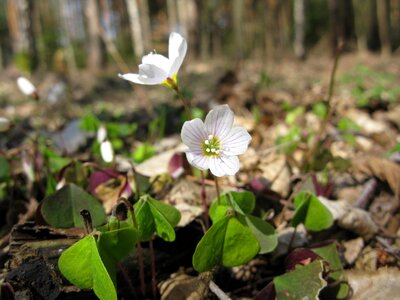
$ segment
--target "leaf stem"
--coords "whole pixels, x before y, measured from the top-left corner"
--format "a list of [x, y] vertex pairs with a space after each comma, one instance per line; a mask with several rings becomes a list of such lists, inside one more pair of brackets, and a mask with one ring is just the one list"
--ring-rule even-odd
[[[139, 270], [140, 284], [142, 296], [145, 297], [146, 295], [146, 288], [145, 279], [144, 266], [143, 249], [141, 245], [140, 240], [138, 240], [137, 243], [137, 253], [139, 266]], [[119, 201], [123, 201], [126, 203], [130, 210], [134, 227], [138, 230], [138, 225], [133, 206], [125, 197], [120, 197]]]
[[157, 298], [157, 288], [156, 269], [156, 264], [154, 252], [153, 242], [153, 238], [151, 238], [149, 242], [150, 251], [151, 261], [151, 279], [152, 287], [153, 299], [156, 300]]
[[137, 253], [139, 265], [139, 269], [140, 285], [142, 296], [145, 297], [146, 295], [146, 290], [145, 277], [144, 268], [143, 249], [139, 240], [137, 243]]

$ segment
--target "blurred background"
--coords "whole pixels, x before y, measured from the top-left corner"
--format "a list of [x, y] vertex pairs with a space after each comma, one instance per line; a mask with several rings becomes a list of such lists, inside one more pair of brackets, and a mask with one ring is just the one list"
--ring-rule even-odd
[[0, 66], [3, 70], [13, 64], [22, 71], [32, 72], [40, 70], [59, 71], [66, 66], [72, 72], [83, 69], [94, 71], [113, 65], [121, 69], [126, 68], [125, 62], [131, 67], [144, 54], [155, 49], [163, 53], [166, 49], [167, 37], [170, 31], [177, 31], [188, 39], [191, 59], [206, 61], [213, 58], [259, 60], [263, 62], [290, 57], [304, 58], [313, 53], [324, 54], [333, 52], [340, 41], [344, 43], [346, 51], [373, 51], [387, 56], [396, 51], [400, 44], [400, 0], [282, 0], [224, 0], [150, 0], [67, 0], [63, 1], [51, 0], [34, 1], [30, 0], [0, 0]]
[[[101, 110], [112, 102], [120, 101], [121, 106], [109, 108], [122, 111], [136, 105], [147, 106], [149, 98], [155, 102], [170, 101], [173, 97], [167, 89], [133, 86], [117, 77], [117, 73], [136, 72], [142, 56], [156, 49], [157, 53], [167, 55], [169, 33], [176, 30], [188, 39], [188, 52], [179, 75], [186, 96], [196, 103], [210, 101], [221, 102], [221, 84], [233, 84], [239, 81], [249, 83], [253, 88], [266, 87], [270, 90], [284, 90], [291, 98], [306, 90], [319, 91], [319, 99], [329, 77], [334, 54], [339, 45], [343, 46], [343, 61], [339, 71], [352, 71], [355, 66], [363, 66], [386, 73], [396, 74], [399, 70], [396, 58], [399, 54], [400, 38], [400, 0], [231, 0], [150, 0], [39, 0], [0, 0], [0, 102], [1, 113], [13, 117], [18, 103], [27, 105], [18, 115], [28, 115], [33, 110], [16, 88], [15, 79], [23, 74], [38, 87], [42, 102], [50, 104], [65, 103], [65, 99], [77, 102], [83, 107], [96, 101], [97, 105], [89, 108], [96, 112], [99, 104]], [[76, 115], [66, 108], [65, 114]], [[99, 99], [109, 103], [98, 104]], [[315, 87], [317, 81], [321, 86]]]

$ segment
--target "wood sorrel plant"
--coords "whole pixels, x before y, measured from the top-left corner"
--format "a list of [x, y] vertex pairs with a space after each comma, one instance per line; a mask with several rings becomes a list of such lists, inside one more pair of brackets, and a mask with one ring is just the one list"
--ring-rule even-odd
[[[277, 239], [274, 228], [269, 224], [261, 219], [251, 215], [255, 207], [255, 196], [249, 192], [231, 192], [220, 197], [217, 190], [218, 196], [210, 208], [209, 213], [213, 223], [197, 246], [193, 258], [193, 267], [200, 272], [207, 271], [218, 265], [229, 267], [240, 265], [249, 261], [258, 253], [267, 253], [273, 250], [277, 244]], [[227, 105], [221, 105], [210, 111], [207, 115], [204, 124], [199, 118], [184, 123], [181, 134], [183, 143], [189, 148], [185, 153], [190, 164], [203, 171], [209, 169], [214, 176], [218, 177], [236, 174], [240, 167], [238, 156], [246, 151], [251, 140], [250, 134], [242, 127], [233, 127], [234, 115]]]

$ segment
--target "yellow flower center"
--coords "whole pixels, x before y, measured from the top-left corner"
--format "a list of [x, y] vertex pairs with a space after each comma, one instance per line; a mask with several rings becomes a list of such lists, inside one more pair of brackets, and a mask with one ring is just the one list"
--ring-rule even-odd
[[221, 152], [221, 144], [218, 138], [214, 135], [209, 135], [207, 139], [202, 142], [203, 155], [205, 156], [214, 157], [219, 156]]
[[164, 80], [162, 84], [165, 86], [174, 90], [177, 90], [178, 86], [177, 74], [175, 74], [171, 77], [169, 77], [165, 80]]

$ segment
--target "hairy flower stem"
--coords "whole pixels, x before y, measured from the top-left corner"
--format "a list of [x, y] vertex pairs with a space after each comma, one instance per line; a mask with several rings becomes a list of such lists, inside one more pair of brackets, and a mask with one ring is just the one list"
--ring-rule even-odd
[[[201, 175], [201, 181], [202, 185], [201, 194], [202, 201], [204, 212], [204, 220], [205, 228], [207, 231], [209, 227], [208, 208], [208, 207], [206, 199], [205, 178], [205, 176], [204, 171], [200, 171]], [[193, 118], [191, 110], [189, 106], [188, 102], [177, 85], [176, 86], [175, 84], [174, 89], [178, 96], [185, 110], [188, 120], [190, 120]]]
[[206, 199], [206, 195], [205, 180], [205, 176], [204, 171], [201, 171], [201, 195], [204, 212], [203, 217], [204, 215], [204, 219], [205, 229], [207, 231], [209, 227], [209, 219], [208, 215], [209, 215], [207, 202]]
[[217, 204], [219, 205], [221, 204], [220, 195], [220, 190], [219, 186], [218, 179], [215, 175], [214, 178], [215, 184], [217, 195]]
[[152, 287], [153, 299], [156, 300], [157, 298], [157, 288], [156, 269], [156, 264], [154, 250], [153, 243], [153, 239], [150, 239], [149, 243], [151, 260], [151, 279]]
[[175, 92], [177, 93], [178, 97], [180, 100], [185, 110], [188, 120], [191, 120], [193, 118], [192, 113], [190, 109], [189, 105], [186, 99], [183, 95], [180, 89], [179, 89], [178, 85], [175, 85], [174, 88]]

